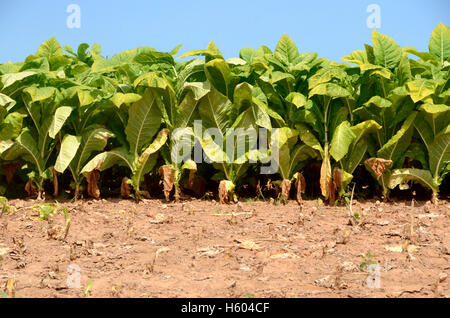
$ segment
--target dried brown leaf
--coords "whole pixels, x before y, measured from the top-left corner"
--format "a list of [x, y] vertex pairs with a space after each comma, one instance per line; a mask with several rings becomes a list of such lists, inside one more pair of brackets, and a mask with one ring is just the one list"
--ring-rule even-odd
[[303, 200], [302, 197], [302, 193], [305, 193], [306, 187], [306, 182], [302, 173], [298, 172], [297, 174], [297, 178], [295, 184], [296, 189], [297, 191], [297, 195], [296, 197], [298, 204], [301, 204]]
[[59, 173], [53, 168], [55, 167], [51, 167], [52, 177], [53, 175], [52, 184], [53, 182], [54, 191], [53, 195], [54, 197], [58, 197], [59, 192], [58, 181], [58, 177]]
[[37, 187], [33, 184], [34, 183], [30, 180], [29, 179], [25, 186], [25, 190], [28, 194], [28, 196], [33, 198], [36, 197], [37, 193]]
[[226, 204], [232, 201], [232, 194], [228, 191], [225, 180], [221, 180], [219, 184], [219, 199], [221, 204]]
[[330, 189], [332, 189], [332, 184], [331, 166], [330, 161], [328, 156], [325, 156], [322, 162], [320, 174], [320, 184], [322, 195], [324, 196], [325, 200], [329, 200], [330, 196]]
[[88, 195], [95, 198], [96, 199], [100, 199], [100, 191], [97, 183], [100, 178], [100, 174], [98, 170], [94, 170], [90, 172], [89, 173], [87, 177], [88, 187]]
[[291, 184], [290, 180], [285, 179], [282, 181], [281, 190], [281, 195], [284, 202], [286, 202], [289, 198], [291, 186]]
[[159, 168], [159, 173], [163, 180], [163, 188], [164, 194], [166, 201], [169, 201], [170, 196], [170, 192], [171, 192], [174, 186], [174, 172], [172, 168], [172, 165], [164, 165]]
[[121, 194], [122, 198], [129, 198], [131, 193], [131, 188], [129, 182], [128, 184], [129, 179], [128, 177], [124, 177], [122, 180], [121, 187]]
[[377, 178], [377, 180], [381, 177], [388, 166], [392, 165], [392, 160], [385, 159], [381, 158], [370, 158], [365, 161], [365, 162], [370, 169], [374, 172]]

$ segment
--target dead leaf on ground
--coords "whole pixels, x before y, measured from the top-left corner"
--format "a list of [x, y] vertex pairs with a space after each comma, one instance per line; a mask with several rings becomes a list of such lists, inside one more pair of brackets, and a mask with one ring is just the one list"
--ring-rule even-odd
[[166, 201], [169, 201], [170, 196], [170, 192], [171, 192], [174, 186], [174, 172], [172, 168], [172, 165], [164, 165], [160, 167], [158, 171], [161, 177], [162, 177], [163, 185], [163, 190]]
[[213, 257], [224, 252], [224, 248], [218, 247], [208, 247], [204, 248], [201, 248], [197, 249], [197, 253], [200, 257], [201, 256]]
[[299, 256], [293, 253], [285, 252], [280, 252], [282, 253], [277, 253], [270, 256], [270, 259], [284, 259], [295, 258], [299, 258]]
[[377, 178], [377, 180], [381, 177], [388, 166], [392, 165], [392, 160], [385, 159], [381, 158], [370, 158], [365, 161], [366, 165], [372, 170]]
[[0, 256], [5, 255], [9, 252], [9, 248], [0, 248]]
[[100, 199], [100, 191], [97, 183], [100, 178], [100, 174], [98, 170], [94, 170], [90, 172], [89, 171], [87, 178], [88, 186], [87, 191], [88, 189], [88, 195], [95, 198], [96, 199]]
[[315, 280], [314, 283], [317, 286], [327, 288], [333, 288], [335, 285], [335, 278], [334, 278], [330, 275], [328, 275], [320, 279]]
[[163, 248], [159, 248], [156, 252], [156, 254], [155, 252], [156, 258], [159, 254], [170, 251], [170, 248], [166, 247], [161, 247]]
[[420, 247], [415, 245], [407, 245], [407, 247], [405, 247], [401, 245], [396, 245], [398, 246], [385, 246], [385, 248], [387, 251], [400, 253], [404, 251], [406, 251], [409, 253], [413, 253], [417, 251]]
[[156, 215], [156, 216], [149, 220], [150, 223], [157, 224], [162, 224], [166, 222], [167, 220], [166, 216], [164, 214], [160, 213]]
[[238, 242], [238, 247], [243, 249], [254, 250], [258, 250], [262, 248], [262, 247], [258, 245], [258, 244], [253, 241], [248, 240], [244, 240], [242, 241], [236, 240], [237, 244]]

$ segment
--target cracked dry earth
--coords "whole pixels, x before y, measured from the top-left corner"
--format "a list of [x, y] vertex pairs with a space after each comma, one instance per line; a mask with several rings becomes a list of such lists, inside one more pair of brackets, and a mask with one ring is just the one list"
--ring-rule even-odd
[[[64, 230], [64, 215], [60, 212], [44, 222], [33, 208], [37, 201], [11, 200], [12, 212], [0, 216], [0, 290], [16, 297], [287, 297], [450, 297], [450, 232], [450, 201], [442, 201], [436, 206], [426, 203], [397, 202], [386, 204], [373, 201], [353, 202], [353, 212], [361, 215], [360, 220], [350, 219], [348, 207], [325, 207], [320, 201], [305, 201], [301, 209], [293, 200], [286, 205], [277, 205], [267, 202], [242, 202], [230, 205], [221, 205], [213, 201], [192, 200], [181, 203], [165, 203], [159, 200], [145, 200], [139, 203], [128, 200], [111, 200], [68, 202], [59, 204], [68, 208], [71, 225], [66, 237], [60, 233]], [[369, 275], [369, 265], [379, 269], [379, 281], [375, 271]], [[77, 267], [80, 271], [79, 288], [67, 288], [77, 286]]]

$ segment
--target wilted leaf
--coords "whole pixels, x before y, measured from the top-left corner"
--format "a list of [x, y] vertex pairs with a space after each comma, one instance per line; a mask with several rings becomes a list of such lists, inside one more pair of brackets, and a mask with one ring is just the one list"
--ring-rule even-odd
[[285, 179], [282, 181], [281, 188], [281, 195], [284, 202], [286, 202], [289, 198], [290, 191], [291, 187], [291, 183], [290, 180]]
[[121, 194], [122, 198], [129, 198], [131, 193], [131, 188], [129, 182], [130, 179], [126, 177], [125, 176], [122, 180], [121, 185]]
[[53, 188], [54, 186], [54, 191], [53, 195], [54, 197], [58, 197], [59, 192], [58, 181], [58, 176], [60, 174], [56, 171], [54, 167], [51, 167], [52, 178]]
[[295, 185], [297, 192], [297, 197], [296, 195], [297, 201], [300, 205], [301, 204], [303, 200], [302, 199], [302, 193], [305, 193], [306, 189], [306, 183], [305, 178], [304, 178], [302, 173], [298, 172], [297, 171]]
[[233, 199], [233, 195], [234, 185], [231, 181], [225, 180], [221, 180], [219, 184], [219, 199], [221, 204], [226, 204], [232, 201]]
[[173, 165], [164, 165], [159, 168], [159, 173], [163, 180], [163, 188], [164, 194], [166, 201], [169, 201], [170, 196], [170, 192], [172, 191], [174, 184], [174, 172], [172, 166]]
[[388, 166], [392, 165], [392, 160], [389, 160], [381, 158], [370, 158], [365, 161], [365, 162], [370, 169], [374, 172], [378, 180], [381, 177]]
[[88, 185], [88, 195], [95, 198], [96, 199], [100, 199], [100, 191], [97, 183], [100, 178], [100, 174], [98, 170], [94, 170], [90, 172], [89, 172], [86, 179], [87, 179]]
[[35, 186], [31, 180], [30, 180], [26, 183], [25, 188], [25, 190], [28, 194], [29, 197], [32, 198], [36, 197], [38, 190], [36, 186]]

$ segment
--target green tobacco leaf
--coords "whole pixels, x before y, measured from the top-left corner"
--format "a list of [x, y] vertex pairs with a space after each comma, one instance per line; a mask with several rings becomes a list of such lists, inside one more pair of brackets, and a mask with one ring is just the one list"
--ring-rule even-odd
[[220, 58], [223, 59], [222, 55], [217, 46], [211, 41], [205, 50], [196, 50], [190, 51], [180, 56], [179, 58], [183, 58], [193, 56], [204, 56], [210, 59]]
[[288, 65], [294, 63], [299, 56], [299, 53], [297, 48], [295, 44], [290, 37], [285, 34], [284, 34], [279, 41], [275, 49], [275, 56], [279, 59], [286, 65]]
[[0, 119], [0, 140], [6, 140], [16, 138], [20, 133], [22, 129], [23, 120], [26, 116], [26, 115], [18, 113], [19, 112], [14, 112], [9, 114], [3, 119], [3, 123], [2, 124]]
[[[175, 127], [182, 128], [186, 127], [191, 124], [194, 114], [196, 110], [199, 99], [198, 100], [193, 91], [194, 90], [190, 90], [184, 97], [178, 108], [178, 115], [175, 119]], [[204, 94], [203, 96], [199, 95], [200, 99], [204, 96], [210, 91], [204, 88]]]
[[364, 158], [366, 154], [368, 147], [366, 139], [362, 139], [357, 142], [354, 142], [354, 145], [349, 152], [349, 153], [348, 157], [344, 160], [343, 159], [344, 168], [348, 173], [353, 174], [354, 171], [362, 161]]
[[378, 151], [377, 156], [381, 158], [392, 160], [395, 164], [401, 156], [404, 151], [408, 148], [411, 139], [412, 133], [412, 127], [415, 119], [417, 115], [417, 112], [414, 112], [407, 118], [401, 127], [393, 137]]
[[265, 54], [272, 54], [272, 51], [268, 48], [264, 46], [261, 46], [260, 48], [256, 50], [252, 48], [248, 47], [243, 48], [240, 52], [239, 57], [244, 60], [248, 63], [252, 63], [253, 62], [255, 58], [262, 56]]
[[429, 114], [436, 115], [450, 111], [450, 106], [449, 106], [442, 104], [437, 104], [425, 103], [420, 106], [419, 110], [422, 110]]
[[40, 57], [50, 58], [54, 56], [59, 56], [63, 55], [63, 52], [58, 42], [55, 37], [53, 37], [48, 40], [41, 44], [41, 45], [38, 49], [36, 55]]
[[442, 133], [435, 137], [434, 141], [430, 144], [428, 149], [429, 151], [429, 160], [430, 170], [434, 178], [438, 178], [441, 172], [444, 168], [450, 161], [450, 133]]
[[103, 171], [115, 165], [126, 166], [133, 170], [133, 157], [129, 154], [127, 149], [123, 147], [115, 149], [110, 151], [104, 152], [97, 155], [86, 164], [80, 172], [84, 174], [96, 170]]
[[412, 100], [416, 103], [420, 101], [433, 94], [435, 91], [437, 85], [435, 81], [426, 79], [416, 79], [416, 80], [408, 82], [407, 85], [408, 92], [411, 97]]
[[125, 129], [127, 140], [130, 146], [130, 152], [136, 156], [137, 158], [142, 148], [147, 144], [150, 143], [153, 137], [160, 128], [161, 120], [161, 114], [160, 109], [157, 104], [155, 93], [151, 89], [147, 89], [141, 99], [130, 106], [128, 123]]
[[158, 151], [166, 142], [168, 138], [169, 133], [169, 129], [162, 129], [158, 134], [153, 142], [143, 152], [137, 159], [134, 165], [133, 174], [131, 180], [132, 185], [136, 189], [138, 189], [141, 182], [142, 177], [151, 169], [153, 165], [148, 165], [148, 161], [150, 156]]
[[402, 55], [402, 51], [400, 47], [394, 40], [387, 36], [379, 33], [376, 29], [373, 29], [372, 36], [373, 48], [375, 59], [375, 64], [380, 65], [384, 67], [392, 69], [396, 67], [399, 63], [401, 59]]
[[211, 89], [211, 85], [208, 80], [204, 82], [188, 82], [184, 84], [182, 88], [182, 92], [186, 92], [189, 91], [193, 93], [193, 98], [197, 101], [198, 101], [206, 95]]
[[296, 108], [300, 108], [306, 105], [307, 101], [307, 98], [302, 94], [298, 92], [292, 92], [286, 97], [286, 101], [293, 104]]
[[283, 178], [290, 180], [296, 172], [296, 168], [300, 162], [305, 162], [309, 158], [313, 158], [316, 156], [316, 152], [310, 147], [306, 145], [299, 145], [292, 149], [285, 144], [280, 150], [279, 157], [279, 166], [280, 172]]
[[230, 69], [227, 63], [222, 59], [215, 59], [210, 61], [205, 64], [205, 72], [208, 79], [215, 88], [224, 95], [228, 97], [228, 89], [232, 78], [232, 74]]
[[61, 147], [54, 167], [57, 172], [63, 173], [67, 167], [68, 167], [72, 160], [75, 156], [81, 143], [81, 136], [75, 136], [67, 134], [64, 137], [61, 143]]
[[390, 101], [379, 96], [374, 96], [370, 98], [370, 100], [363, 104], [366, 106], [374, 105], [375, 106], [381, 108], [389, 108], [392, 104]]
[[14, 145], [14, 141], [10, 140], [0, 140], [0, 157], [1, 159], [2, 154], [9, 149]]
[[0, 107], [4, 107], [7, 110], [13, 107], [16, 103], [16, 101], [12, 99], [8, 96], [4, 94], [0, 93]]
[[55, 88], [51, 87], [41, 87], [31, 86], [24, 89], [24, 92], [28, 94], [30, 97], [32, 102], [38, 102], [43, 101], [50, 98], [55, 94], [56, 90]]
[[84, 164], [85, 164], [93, 152], [98, 151], [102, 151], [105, 147], [109, 138], [114, 137], [114, 136], [111, 132], [104, 128], [94, 128], [86, 131], [82, 136], [81, 143], [75, 156], [70, 165], [72, 172], [77, 176], [80, 174]]
[[34, 75], [37, 73], [33, 71], [22, 71], [24, 72], [6, 74], [1, 76], [1, 81], [3, 84], [3, 86], [2, 90], [12, 85], [17, 82]]
[[137, 54], [134, 58], [134, 62], [136, 62], [145, 65], [151, 65], [159, 63], [163, 63], [171, 65], [175, 65], [175, 62], [172, 55], [169, 53], [160, 52], [147, 50], [147, 51], [142, 52]]
[[310, 98], [316, 95], [323, 95], [328, 96], [333, 98], [346, 97], [351, 97], [351, 95], [349, 91], [335, 83], [322, 83], [313, 88], [309, 93], [309, 98]]
[[359, 64], [357, 65], [365, 64], [369, 64], [369, 62], [367, 56], [366, 51], [362, 50], [357, 50], [353, 52], [348, 56], [342, 57], [342, 60], [350, 63]]
[[330, 154], [336, 161], [340, 161], [348, 152], [350, 146], [356, 137], [354, 133], [352, 132], [349, 121], [345, 121], [338, 125], [333, 135], [330, 146]]
[[415, 169], [396, 169], [393, 170], [389, 179], [389, 188], [393, 189], [398, 185], [405, 183], [411, 180], [418, 182], [428, 188], [433, 190], [433, 192], [437, 194], [439, 185], [436, 183], [431, 174], [429, 170]]
[[203, 127], [208, 128], [218, 128], [223, 135], [225, 135], [226, 128], [229, 127], [229, 117], [232, 105], [232, 103], [225, 96], [215, 89], [211, 89], [211, 91], [204, 97], [200, 101], [198, 107], [203, 126]]
[[355, 144], [358, 142], [368, 134], [371, 133], [376, 132], [376, 131], [381, 129], [382, 128], [376, 121], [372, 120], [367, 120], [365, 121], [360, 123], [350, 128], [353, 133], [355, 136], [354, 142]]
[[252, 96], [253, 86], [246, 82], [244, 82], [239, 84], [235, 87], [234, 94], [234, 99], [232, 111], [232, 118], [235, 119], [241, 111], [247, 109], [251, 106], [252, 102]]
[[309, 88], [313, 88], [320, 84], [329, 82], [333, 79], [336, 79], [341, 80], [347, 77], [347, 73], [342, 69], [338, 67], [327, 67], [321, 69], [308, 79], [308, 82]]
[[296, 124], [296, 129], [298, 130], [300, 139], [307, 145], [316, 150], [320, 153], [323, 158], [324, 155], [324, 151], [322, 147], [322, 146], [317, 138], [314, 134], [312, 130], [307, 125], [303, 124], [299, 123], [301, 124]]
[[134, 87], [141, 86], [149, 87], [153, 88], [166, 89], [169, 84], [167, 80], [166, 79], [155, 72], [151, 72], [143, 74], [142, 75], [135, 79], [133, 83]]
[[5, 152], [3, 154], [3, 159], [10, 161], [14, 160], [20, 157], [34, 165], [37, 169], [40, 176], [44, 170], [44, 163], [42, 159], [39, 154], [39, 150], [37, 144], [29, 130], [24, 130], [16, 139], [14, 145]]
[[114, 105], [120, 108], [121, 105], [126, 104], [130, 104], [138, 101], [143, 97], [139, 95], [134, 93], [128, 93], [124, 94], [119, 92], [117, 93], [115, 93], [111, 99]]
[[72, 111], [72, 108], [68, 106], [61, 106], [56, 110], [52, 121], [50, 126], [48, 130], [48, 136], [54, 139], [65, 123], [67, 119], [70, 115]]
[[440, 23], [433, 31], [430, 40], [429, 45], [429, 49], [430, 53], [437, 57], [440, 61], [442, 65], [446, 59], [450, 58], [450, 28], [444, 24]]

